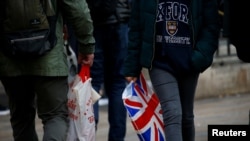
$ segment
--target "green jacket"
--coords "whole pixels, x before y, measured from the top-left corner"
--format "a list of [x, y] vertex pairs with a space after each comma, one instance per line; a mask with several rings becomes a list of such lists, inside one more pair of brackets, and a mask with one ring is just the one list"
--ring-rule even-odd
[[[124, 71], [124, 76], [132, 76], [136, 77], [140, 74], [142, 67], [151, 69], [154, 58], [155, 44], [155, 25], [157, 8], [157, 4], [158, 0], [134, 0], [132, 6], [132, 13], [129, 24], [130, 28], [129, 35], [128, 54], [125, 60]], [[191, 4], [190, 8], [191, 12], [191, 15], [189, 15], [190, 23], [190, 28], [192, 33], [193, 47], [194, 49], [192, 55], [192, 66], [194, 71], [201, 72], [208, 68], [211, 64], [213, 60], [213, 56], [218, 46], [219, 33], [220, 31], [218, 13], [217, 4], [217, 0], [191, 0]]]
[[89, 11], [88, 6], [85, 0], [60, 0], [61, 2], [60, 8], [56, 3], [56, 0], [50, 0], [55, 11], [59, 10], [58, 15], [56, 27], [56, 35], [57, 39], [55, 47], [47, 54], [37, 59], [22, 61], [24, 60], [18, 60], [9, 58], [4, 55], [0, 51], [0, 77], [9, 76], [29, 75], [46, 76], [67, 76], [68, 72], [67, 57], [64, 51], [63, 40], [63, 24], [62, 13], [64, 13], [64, 18], [73, 26], [74, 30], [79, 42], [79, 52], [85, 54], [94, 53], [94, 45], [95, 41], [93, 35], [93, 29], [92, 22]]

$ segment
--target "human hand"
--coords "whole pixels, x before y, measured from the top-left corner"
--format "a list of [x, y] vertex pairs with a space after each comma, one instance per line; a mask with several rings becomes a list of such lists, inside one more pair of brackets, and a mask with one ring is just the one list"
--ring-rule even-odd
[[134, 83], [137, 79], [137, 77], [125, 77], [125, 79], [130, 83], [132, 80]]
[[92, 66], [93, 64], [94, 58], [94, 54], [93, 53], [91, 54], [86, 54], [78, 53], [78, 64], [85, 65], [87, 65]]

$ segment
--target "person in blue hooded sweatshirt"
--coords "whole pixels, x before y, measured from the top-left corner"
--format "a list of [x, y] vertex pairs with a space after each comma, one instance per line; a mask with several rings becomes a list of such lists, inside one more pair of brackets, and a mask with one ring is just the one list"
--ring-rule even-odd
[[200, 73], [204, 72], [212, 64], [214, 54], [218, 47], [218, 43], [220, 30], [219, 21], [218, 8], [216, 0], [134, 0], [132, 3], [132, 11], [129, 23], [130, 28], [127, 55], [125, 59], [123, 73], [128, 82], [137, 80], [143, 68], [147, 68], [148, 70], [152, 85], [160, 101], [162, 107], [163, 113], [164, 128], [165, 136], [167, 141], [195, 141], [194, 110], [194, 98], [198, 80]]

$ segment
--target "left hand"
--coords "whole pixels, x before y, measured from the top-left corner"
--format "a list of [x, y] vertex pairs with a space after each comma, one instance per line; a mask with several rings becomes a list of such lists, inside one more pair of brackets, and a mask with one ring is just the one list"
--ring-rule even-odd
[[126, 77], [125, 78], [129, 84], [132, 80], [134, 83], [137, 79], [137, 77], [128, 77], [130, 76]]

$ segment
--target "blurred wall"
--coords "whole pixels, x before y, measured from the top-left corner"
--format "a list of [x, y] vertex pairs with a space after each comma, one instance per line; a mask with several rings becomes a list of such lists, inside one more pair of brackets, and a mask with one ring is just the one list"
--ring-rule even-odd
[[239, 60], [236, 56], [233, 57], [215, 58], [213, 63], [211, 67], [201, 74], [199, 80], [196, 93], [196, 98], [202, 98], [216, 96], [223, 96], [227, 95], [236, 94], [250, 93], [250, 63], [244, 63]]

